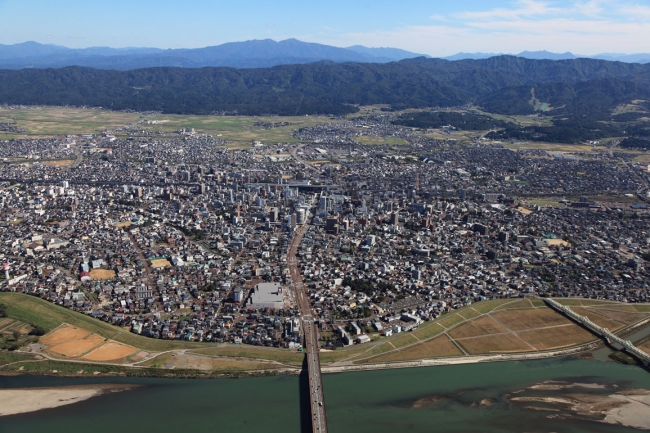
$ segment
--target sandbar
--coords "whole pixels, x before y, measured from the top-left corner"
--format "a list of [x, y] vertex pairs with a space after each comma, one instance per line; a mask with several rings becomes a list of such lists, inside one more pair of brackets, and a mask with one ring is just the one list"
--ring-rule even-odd
[[138, 386], [136, 385], [99, 384], [97, 385], [91, 385], [60, 387], [36, 388], [24, 388], [0, 389], [0, 416], [5, 416], [33, 412], [45, 409], [49, 409], [77, 403], [106, 393], [127, 391]]

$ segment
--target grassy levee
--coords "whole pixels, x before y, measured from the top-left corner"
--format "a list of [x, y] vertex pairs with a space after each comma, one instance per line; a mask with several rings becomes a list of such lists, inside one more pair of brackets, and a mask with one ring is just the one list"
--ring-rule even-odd
[[42, 327], [49, 332], [64, 323], [79, 327], [104, 337], [148, 351], [164, 351], [176, 349], [186, 349], [198, 347], [206, 347], [202, 344], [182, 341], [153, 339], [134, 334], [123, 328], [111, 325], [102, 321], [54, 304], [39, 298], [23, 294], [2, 292], [0, 296], [0, 303], [6, 305], [8, 317], [36, 326]]
[[30, 361], [34, 359], [32, 355], [23, 354], [12, 352], [0, 351], [0, 371], [2, 367], [8, 364], [24, 361]]
[[249, 362], [242, 362], [238, 360], [226, 360], [186, 354], [164, 353], [151, 360], [145, 362], [140, 366], [152, 368], [164, 368], [167, 363], [174, 364], [174, 369], [179, 367], [183, 370], [187, 369], [216, 372], [237, 372], [267, 370], [272, 370], [282, 368], [280, 365], [261, 360]]
[[230, 347], [206, 347], [205, 345], [200, 349], [192, 350], [190, 353], [202, 354], [212, 356], [240, 358], [254, 359], [275, 361], [283, 363], [296, 364], [302, 364], [305, 355], [301, 352], [293, 351], [282, 349], [241, 345]]

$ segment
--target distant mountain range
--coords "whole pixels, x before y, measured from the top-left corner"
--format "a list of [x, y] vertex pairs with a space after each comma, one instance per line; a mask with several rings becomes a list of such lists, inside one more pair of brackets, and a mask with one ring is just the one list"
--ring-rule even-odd
[[176, 67], [191, 68], [210, 67], [262, 68], [286, 64], [301, 64], [325, 61], [340, 63], [350, 62], [363, 63], [386, 63], [424, 55], [393, 48], [369, 48], [359, 45], [343, 48], [289, 39], [277, 42], [271, 39], [226, 43], [221, 45], [195, 49], [126, 48], [120, 49], [101, 47], [73, 49], [55, 45], [45, 45], [34, 42], [29, 42], [13, 45], [0, 45], [0, 69], [53, 68], [72, 66], [81, 66], [103, 69], [128, 70], [153, 67]]
[[[569, 52], [561, 53], [554, 53], [547, 51], [524, 51], [514, 56], [536, 60], [569, 60], [581, 58], [588, 58], [601, 60], [625, 62], [626, 63], [639, 63], [643, 64], [650, 63], [650, 53], [633, 54], [605, 53], [591, 56], [583, 55], [577, 55]], [[451, 61], [464, 60], [479, 60], [503, 55], [503, 53], [460, 53], [443, 58]]]
[[[78, 49], [73, 49], [61, 46], [28, 42], [12, 45], [0, 45], [0, 69], [55, 68], [78, 66], [114, 70], [129, 70], [156, 67], [173, 67], [192, 68], [209, 67], [264, 68], [280, 65], [322, 62], [349, 63], [386, 63], [419, 57], [430, 57], [425, 55], [394, 48], [370, 48], [358, 45], [343, 48], [291, 39], [280, 41], [266, 39], [227, 43], [220, 45], [194, 49], [124, 48], [95, 47]], [[582, 56], [569, 53], [553, 53], [546, 51], [525, 51], [515, 56], [537, 60], [565, 60], [588, 57], [598, 59], [631, 63], [650, 63], [650, 54], [614, 54], [608, 53], [595, 56]], [[471, 59], [476, 60], [503, 55], [492, 53], [460, 53], [443, 58], [450, 61]]]

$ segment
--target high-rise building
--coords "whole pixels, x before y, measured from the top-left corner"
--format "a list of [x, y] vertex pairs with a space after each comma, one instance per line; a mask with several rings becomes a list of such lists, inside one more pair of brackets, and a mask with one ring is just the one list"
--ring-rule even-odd
[[328, 233], [337, 234], [338, 232], [338, 227], [337, 222], [338, 224], [338, 218], [334, 217], [328, 217], [326, 220], [326, 232]]
[[270, 210], [269, 221], [273, 223], [278, 221], [279, 216], [279, 212], [278, 208], [273, 208]]
[[296, 212], [297, 219], [297, 223], [298, 225], [302, 225], [305, 224], [306, 220], [306, 213], [305, 209], [298, 209], [297, 214]]

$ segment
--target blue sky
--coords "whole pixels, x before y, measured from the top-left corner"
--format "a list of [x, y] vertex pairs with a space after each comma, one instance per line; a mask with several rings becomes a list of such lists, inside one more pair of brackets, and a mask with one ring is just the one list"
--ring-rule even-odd
[[194, 48], [234, 41], [269, 38], [279, 40], [290, 38], [339, 46], [359, 44], [374, 47], [389, 46], [437, 56], [449, 55], [459, 52], [491, 52], [516, 53], [525, 50], [569, 51], [580, 54], [650, 52], [650, 0], [566, 0], [562, 1], [522, 0], [463, 1], [435, 0], [314, 1], [276, 0], [269, 1], [173, 0], [0, 0], [0, 43], [11, 44], [31, 40], [74, 47], [105, 46], [119, 47], [140, 46], [167, 48]]

